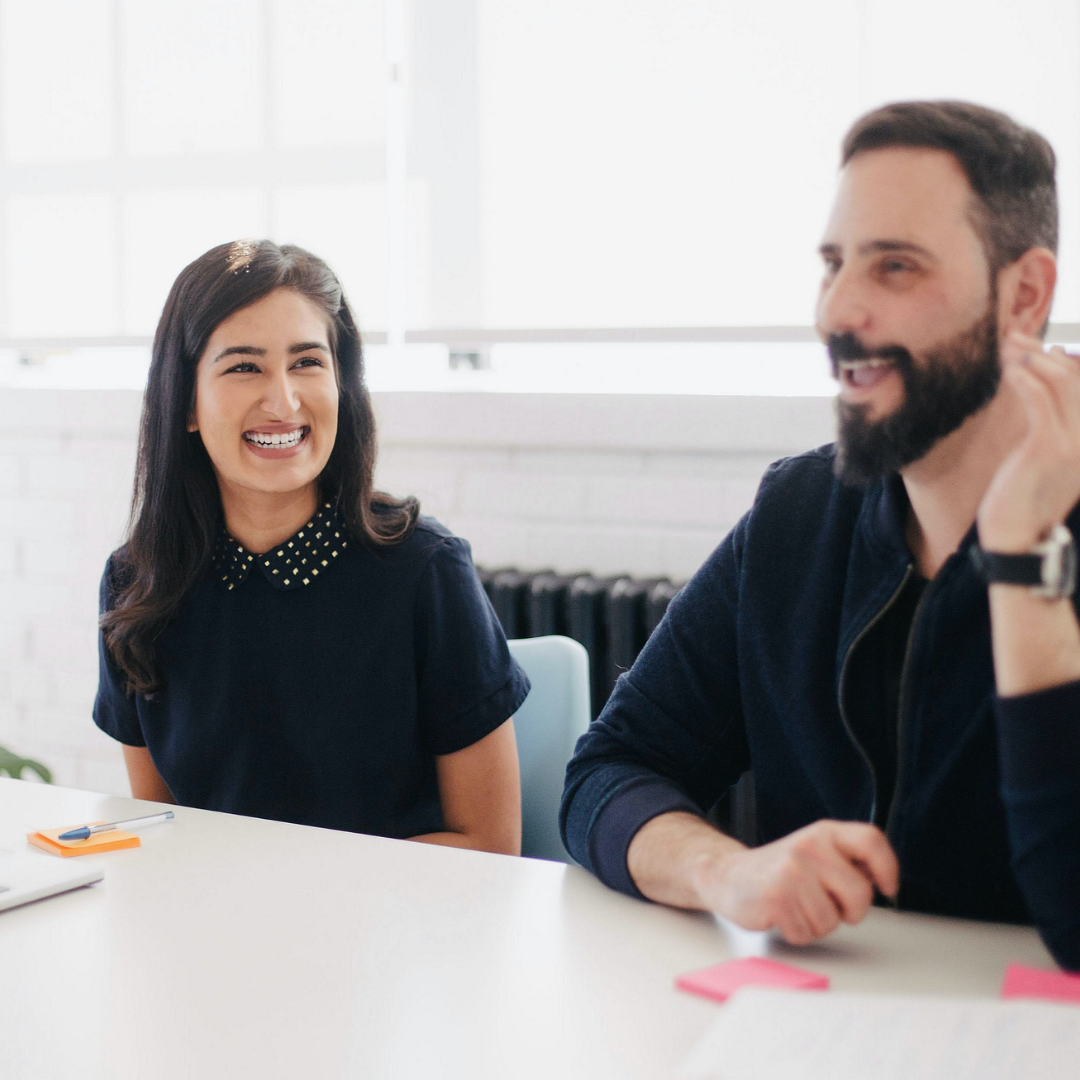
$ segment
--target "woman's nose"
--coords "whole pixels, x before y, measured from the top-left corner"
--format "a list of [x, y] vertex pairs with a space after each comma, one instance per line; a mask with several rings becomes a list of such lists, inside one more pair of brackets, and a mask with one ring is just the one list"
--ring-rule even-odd
[[287, 419], [298, 411], [300, 403], [297, 389], [290, 380], [288, 370], [276, 374], [272, 377], [264, 398], [264, 407], [270, 412], [276, 415], [281, 419]]

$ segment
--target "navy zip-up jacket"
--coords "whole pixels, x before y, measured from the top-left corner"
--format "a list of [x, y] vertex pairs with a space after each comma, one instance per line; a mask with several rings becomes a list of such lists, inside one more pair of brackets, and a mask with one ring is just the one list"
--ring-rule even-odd
[[[872, 821], [876, 795], [872, 765], [857, 739], [850, 703], [866, 699], [867, 666], [859, 663], [859, 644], [914, 571], [904, 532], [907, 499], [898, 476], [863, 490], [841, 484], [833, 474], [833, 446], [774, 463], [765, 475], [754, 505], [674, 601], [632, 669], [620, 678], [606, 707], [578, 744], [567, 774], [560, 818], [565, 845], [575, 858], [613, 888], [640, 897], [625, 866], [631, 837], [652, 817], [675, 809], [704, 814], [747, 768], [754, 771], [760, 841], [769, 843], [821, 818]], [[952, 915], [1035, 924], [1061, 965], [1080, 970], [1080, 681], [1009, 699], [995, 694], [987, 588], [969, 560], [974, 528], [926, 589], [914, 620], [901, 683], [897, 781], [885, 829], [901, 865], [900, 908]], [[1067, 524], [1080, 536], [1080, 514], [1075, 509]]]

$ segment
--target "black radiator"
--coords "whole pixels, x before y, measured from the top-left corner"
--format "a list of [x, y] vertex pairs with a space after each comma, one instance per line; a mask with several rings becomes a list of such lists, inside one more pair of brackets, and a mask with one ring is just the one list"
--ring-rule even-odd
[[589, 653], [593, 718], [600, 714], [620, 673], [629, 669], [679, 588], [668, 579], [638, 579], [627, 576], [602, 578], [587, 574], [560, 575], [551, 571], [523, 572], [513, 569], [479, 570], [480, 577], [508, 639], [561, 634], [579, 641]]
[[[592, 716], [597, 717], [610, 696], [618, 675], [629, 669], [680, 588], [667, 579], [638, 579], [627, 576], [602, 578], [589, 574], [560, 575], [550, 571], [524, 572], [513, 569], [477, 570], [508, 639], [561, 634], [578, 640], [589, 652]], [[746, 773], [737, 784], [727, 790], [708, 813], [709, 819], [728, 834], [751, 846], [757, 844], [756, 803], [752, 774]]]

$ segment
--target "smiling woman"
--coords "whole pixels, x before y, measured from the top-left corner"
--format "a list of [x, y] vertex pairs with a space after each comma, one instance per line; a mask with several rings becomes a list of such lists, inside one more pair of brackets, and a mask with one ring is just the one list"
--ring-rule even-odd
[[172, 288], [158, 328], [147, 388], [128, 541], [109, 560], [102, 583], [101, 666], [94, 721], [123, 744], [134, 795], [193, 806], [448, 845], [515, 853], [520, 847], [520, 799], [512, 716], [529, 690], [475, 574], [467, 544], [419, 512], [415, 499], [398, 500], [373, 490], [375, 433], [358, 330], [335, 276], [321, 260], [296, 247], [245, 241], [212, 249], [185, 269]]

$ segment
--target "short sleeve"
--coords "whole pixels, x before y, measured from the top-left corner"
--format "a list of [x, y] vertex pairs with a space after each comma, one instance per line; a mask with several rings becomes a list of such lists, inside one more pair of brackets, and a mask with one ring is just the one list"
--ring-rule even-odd
[[[142, 747], [146, 745], [138, 715], [135, 696], [127, 691], [126, 680], [110, 654], [103, 633], [99, 630], [98, 640], [99, 656], [99, 684], [93, 711], [93, 718], [98, 727], [110, 736], [123, 744]], [[113, 557], [109, 558], [101, 581], [99, 607], [101, 615], [112, 609], [116, 593]]]
[[510, 655], [502, 628], [477, 576], [468, 543], [458, 537], [446, 537], [434, 550], [420, 580], [416, 601], [416, 657], [418, 681], [418, 719], [426, 748], [435, 755], [450, 754], [473, 744], [501, 725], [516, 712], [529, 692], [528, 678]]

